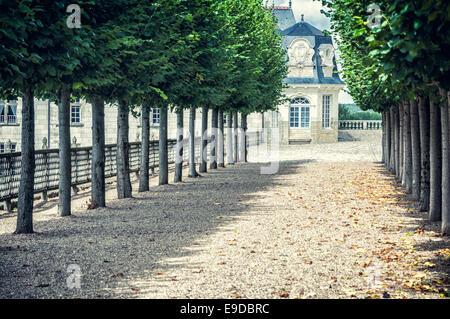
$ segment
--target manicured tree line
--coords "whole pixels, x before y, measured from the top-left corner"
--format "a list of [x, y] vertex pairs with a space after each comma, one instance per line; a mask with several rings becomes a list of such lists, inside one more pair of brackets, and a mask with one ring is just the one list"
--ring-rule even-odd
[[[21, 147], [22, 155], [21, 176], [18, 205], [18, 215], [16, 233], [33, 233], [32, 217], [33, 205], [34, 171], [35, 167], [34, 158], [34, 97], [52, 94], [57, 98], [59, 111], [60, 151], [60, 194], [58, 210], [62, 216], [70, 215], [70, 186], [71, 182], [70, 143], [70, 119], [67, 108], [70, 102], [70, 94], [74, 86], [74, 82], [85, 76], [86, 66], [93, 61], [92, 39], [95, 37], [90, 28], [78, 29], [68, 27], [66, 9], [69, 5], [70, 1], [60, 1], [56, 4], [45, 1], [2, 1], [0, 5], [0, 18], [2, 22], [0, 39], [1, 43], [9, 43], [8, 46], [0, 46], [0, 55], [3, 65], [0, 71], [0, 93], [1, 97], [13, 98], [22, 95], [22, 117]], [[88, 1], [79, 1], [80, 6], [86, 5]], [[88, 20], [92, 17], [87, 14], [83, 17]]]
[[[259, 0], [181, 0], [167, 1], [121, 0], [110, 2], [77, 1], [80, 11], [75, 10], [73, 15], [67, 12], [70, 1], [49, 2], [25, 0], [20, 2], [7, 0], [0, 3], [0, 19], [2, 23], [0, 42], [9, 46], [0, 46], [0, 58], [4, 64], [0, 71], [0, 97], [10, 99], [22, 96], [22, 161], [16, 233], [33, 233], [32, 221], [34, 178], [34, 98], [52, 95], [58, 103], [60, 163], [59, 212], [61, 216], [70, 216], [71, 166], [70, 129], [70, 103], [72, 96], [84, 98], [92, 104], [92, 173], [91, 208], [105, 206], [105, 103], [117, 108], [117, 193], [119, 198], [132, 197], [129, 157], [129, 115], [142, 117], [142, 147], [139, 178], [139, 191], [149, 191], [149, 109], [160, 108], [159, 184], [168, 184], [167, 113], [172, 110], [178, 113], [177, 125], [180, 133], [183, 123], [182, 111], [190, 108], [190, 176], [197, 176], [194, 160], [194, 126], [195, 110], [203, 108], [204, 123], [202, 133], [206, 130], [207, 110], [212, 109], [213, 132], [217, 127], [219, 134], [212, 133], [211, 170], [224, 165], [223, 114], [241, 114], [242, 126], [245, 130], [247, 114], [275, 108], [281, 100], [282, 80], [286, 74], [285, 53], [281, 47], [281, 37], [276, 34], [276, 21], [269, 11], [263, 8]], [[175, 182], [182, 181], [182, 162], [176, 162]], [[206, 159], [202, 153], [201, 170], [206, 172]], [[178, 134], [178, 142], [182, 142], [182, 134]], [[232, 119], [228, 118], [228, 125], [232, 125]], [[242, 158], [246, 159], [246, 147]], [[231, 141], [231, 132], [226, 141]], [[228, 156], [234, 157], [231, 149]]]
[[383, 124], [385, 131], [383, 143], [383, 160], [386, 167], [405, 188], [412, 198], [420, 201], [420, 209], [429, 212], [430, 221], [437, 222], [441, 221], [442, 234], [450, 234], [449, 215], [449, 144], [448, 115], [448, 93], [450, 89], [450, 60], [447, 53], [450, 48], [449, 12], [450, 4], [444, 0], [419, 2], [413, 1], [379, 1], [381, 15], [368, 11], [371, 1], [324, 0], [323, 4], [329, 8], [326, 14], [332, 19], [332, 30], [340, 36], [338, 42], [343, 70], [343, 75], [352, 96], [357, 104], [364, 109], [370, 108], [383, 113]]

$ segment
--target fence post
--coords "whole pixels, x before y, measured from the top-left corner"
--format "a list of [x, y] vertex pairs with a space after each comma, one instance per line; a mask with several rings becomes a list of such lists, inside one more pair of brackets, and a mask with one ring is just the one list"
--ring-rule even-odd
[[12, 206], [11, 199], [6, 199], [5, 202], [5, 208], [8, 213], [11, 213], [12, 211]]
[[45, 188], [47, 188], [43, 191], [42, 196], [43, 201], [48, 201], [48, 194], [47, 190], [49, 186], [49, 162], [48, 158], [49, 154], [50, 153], [46, 152], [44, 153], [43, 154], [44, 159], [45, 175]]
[[[77, 145], [77, 140], [75, 136], [74, 136], [72, 140], [73, 144], [73, 148], [71, 150], [71, 158], [72, 168], [72, 172], [75, 171], [75, 176], [74, 180], [71, 181], [72, 184], [76, 184], [78, 180], [78, 168], [77, 153], [76, 149]], [[72, 188], [73, 193], [76, 195], [78, 194], [78, 189], [76, 185], [73, 185]], [[72, 159], [73, 156], [73, 161]]]

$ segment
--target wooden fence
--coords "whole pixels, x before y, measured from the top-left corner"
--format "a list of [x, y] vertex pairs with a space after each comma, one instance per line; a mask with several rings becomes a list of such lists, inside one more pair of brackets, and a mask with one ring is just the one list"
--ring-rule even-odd
[[[35, 176], [34, 193], [45, 193], [52, 190], [57, 190], [59, 185], [59, 149], [46, 149], [35, 151]], [[0, 202], [5, 201], [9, 202], [10, 200], [18, 197], [21, 174], [21, 153], [18, 152], [0, 154]], [[72, 171], [72, 187], [84, 184], [91, 182], [92, 147], [81, 147], [71, 149]], [[105, 145], [105, 178], [109, 178], [116, 175], [116, 156], [117, 148], [115, 144]], [[139, 166], [141, 151], [141, 142], [131, 142], [129, 152], [130, 172], [139, 172]], [[159, 166], [159, 141], [150, 141], [149, 160], [150, 170]], [[168, 139], [168, 158], [169, 164], [175, 163], [176, 140]], [[247, 146], [255, 145], [260, 143], [260, 132], [247, 132]], [[196, 147], [196, 163], [199, 163], [200, 155], [201, 140], [198, 136], [195, 141]], [[189, 156], [188, 140], [185, 139], [184, 143], [183, 160], [187, 163]], [[210, 146], [208, 142], [208, 157]]]

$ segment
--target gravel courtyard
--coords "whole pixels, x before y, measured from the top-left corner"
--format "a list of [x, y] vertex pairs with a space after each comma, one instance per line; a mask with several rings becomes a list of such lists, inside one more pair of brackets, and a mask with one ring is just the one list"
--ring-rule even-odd
[[[379, 162], [382, 158], [379, 139], [320, 145], [293, 145], [280, 148], [278, 174], [262, 175], [260, 171], [268, 157], [257, 153], [254, 147], [250, 149], [249, 163], [235, 165], [209, 172], [198, 179], [185, 178], [184, 183], [158, 186], [154, 177], [151, 192], [133, 193], [134, 199], [116, 200], [114, 185], [109, 185], [107, 209], [87, 210], [88, 192], [81, 192], [73, 202], [73, 217], [58, 218], [54, 199], [37, 208], [34, 216], [36, 233], [29, 235], [11, 235], [15, 228], [15, 214], [0, 214], [0, 298], [446, 298], [449, 286], [448, 276], [450, 259], [449, 240], [439, 235], [437, 225], [427, 223], [425, 214], [419, 212]], [[81, 269], [80, 288], [69, 289], [67, 283], [73, 273], [69, 264]]]

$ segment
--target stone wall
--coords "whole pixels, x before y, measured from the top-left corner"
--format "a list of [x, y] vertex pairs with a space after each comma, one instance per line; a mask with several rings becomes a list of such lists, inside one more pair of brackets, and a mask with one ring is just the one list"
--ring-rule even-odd
[[381, 144], [382, 134], [382, 130], [340, 130], [338, 131], [339, 137], [339, 141], [345, 142], [354, 141], [380, 142]]

